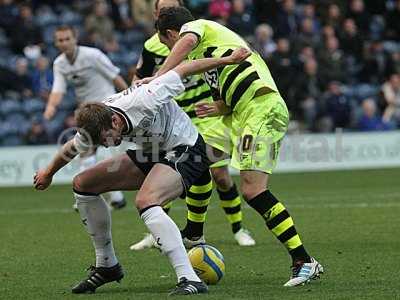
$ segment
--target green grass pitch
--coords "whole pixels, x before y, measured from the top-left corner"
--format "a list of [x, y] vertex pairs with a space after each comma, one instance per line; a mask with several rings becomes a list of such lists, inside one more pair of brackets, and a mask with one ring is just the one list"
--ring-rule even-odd
[[[256, 247], [242, 248], [236, 245], [222, 210], [215, 195], [209, 210], [206, 225], [206, 236], [208, 243], [218, 248], [224, 254], [226, 265], [226, 275], [218, 285], [210, 287], [210, 294], [198, 297], [209, 299], [399, 299], [400, 235], [399, 217], [400, 213], [400, 169], [336, 172], [274, 175], [271, 180], [271, 189], [289, 209], [308, 251], [324, 265], [325, 271], [323, 278], [307, 286], [289, 289], [282, 286], [289, 276], [289, 257], [284, 249], [266, 228], [261, 218], [244, 204], [244, 225], [251, 230], [257, 242]], [[128, 249], [129, 245], [143, 236], [145, 228], [132, 204], [133, 193], [126, 194], [130, 202], [127, 209], [113, 212], [113, 232], [115, 249], [126, 274], [121, 284], [112, 283], [98, 289], [94, 296], [71, 295], [70, 287], [85, 276], [85, 268], [94, 262], [94, 257], [89, 239], [76, 213], [71, 210], [72, 196], [70, 186], [55, 186], [44, 192], [36, 192], [31, 188], [0, 188], [0, 299], [113, 299], [156, 299], [165, 298], [169, 289], [173, 287], [176, 280], [165, 256], [161, 256], [157, 250], [133, 252]], [[183, 200], [177, 200], [172, 210], [172, 216], [180, 226], [184, 225], [186, 212]]]

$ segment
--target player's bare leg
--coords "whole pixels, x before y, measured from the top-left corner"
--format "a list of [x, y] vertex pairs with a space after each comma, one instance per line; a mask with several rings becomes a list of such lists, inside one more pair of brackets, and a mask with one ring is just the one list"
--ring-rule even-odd
[[[110, 206], [110, 208], [120, 209], [126, 206], [126, 201], [122, 192], [120, 191], [113, 191], [104, 194], [105, 198]], [[97, 148], [93, 150], [95, 151], [80, 154], [79, 156], [80, 172], [82, 172], [91, 167], [97, 164]], [[77, 204], [76, 202], [73, 207], [76, 211], [78, 211]]]
[[307, 283], [312, 279], [318, 278], [323, 271], [323, 267], [312, 257], [307, 253], [295, 228], [294, 223], [290, 215], [282, 203], [267, 189], [268, 183], [268, 174], [258, 171], [240, 171], [241, 181], [241, 190], [243, 196], [250, 206], [254, 208], [264, 219], [268, 228], [287, 249], [292, 258], [292, 273], [289, 280], [284, 286], [294, 286]]
[[150, 171], [145, 180], [136, 197], [135, 203], [140, 213], [141, 217], [145, 223], [148, 229], [154, 237], [161, 250], [168, 258], [176, 273], [178, 280], [178, 284], [172, 294], [178, 294], [185, 293], [185, 290], [192, 289], [196, 289], [191, 293], [203, 293], [207, 292], [207, 288], [201, 281], [194, 271], [191, 265], [181, 238], [179, 229], [169, 216], [163, 211], [162, 206], [170, 199], [174, 199], [184, 192], [184, 188], [180, 174], [170, 167], [162, 164], [156, 164]]
[[71, 289], [73, 293], [93, 293], [99, 287], [107, 282], [118, 281], [122, 279], [123, 275], [123, 271], [116, 257], [113, 246], [111, 232], [111, 215], [106, 203], [101, 195], [102, 193], [115, 190], [134, 190], [139, 188], [144, 180], [145, 176], [135, 165], [125, 153], [117, 157], [105, 160], [86, 170], [74, 177], [73, 184], [74, 192], [82, 222], [91, 237], [95, 249], [96, 257], [96, 266], [92, 267], [89, 276]]

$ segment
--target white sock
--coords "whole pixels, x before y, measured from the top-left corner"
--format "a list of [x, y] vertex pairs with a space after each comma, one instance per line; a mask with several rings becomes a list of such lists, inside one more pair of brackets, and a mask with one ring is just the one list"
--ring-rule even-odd
[[120, 191], [112, 191], [107, 193], [110, 201], [113, 202], [120, 202], [124, 200], [124, 196], [122, 192]]
[[171, 218], [166, 214], [160, 206], [155, 206], [148, 209], [141, 214], [141, 217], [145, 223], [148, 229], [154, 237], [157, 243], [160, 245], [162, 252], [168, 256], [169, 260], [175, 271], [179, 282], [182, 277], [186, 277], [189, 281], [201, 281], [194, 271], [192, 267], [183, 244], [180, 232], [178, 228]]
[[96, 153], [93, 154], [89, 156], [81, 157], [80, 158], [79, 162], [80, 166], [80, 172], [81, 172], [91, 167], [96, 164], [97, 160]]
[[111, 216], [110, 211], [105, 201], [101, 196], [91, 195], [91, 196], [74, 193], [75, 198], [77, 203], [80, 215], [83, 223], [92, 240], [95, 249], [96, 257], [96, 267], [112, 267], [118, 263], [113, 247], [111, 231]]

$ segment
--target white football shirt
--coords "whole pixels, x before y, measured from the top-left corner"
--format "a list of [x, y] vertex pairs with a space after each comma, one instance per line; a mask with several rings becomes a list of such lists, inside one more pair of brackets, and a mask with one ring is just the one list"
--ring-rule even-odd
[[73, 86], [75, 90], [75, 94], [78, 102], [91, 101], [100, 101], [116, 92], [113, 81], [119, 73], [120, 69], [113, 65], [109, 58], [102, 52], [98, 49], [84, 46], [78, 46], [76, 51], [75, 60], [71, 63], [63, 52], [55, 60], [53, 64], [54, 79], [52, 92], [66, 93], [67, 85]]
[[[123, 134], [124, 140], [135, 143], [136, 145], [135, 149], [141, 149], [152, 152], [157, 152], [161, 150], [168, 151], [179, 145], [184, 145], [193, 146], [198, 138], [198, 132], [187, 115], [176, 103], [172, 98], [184, 92], [185, 88], [179, 75], [174, 71], [170, 71], [151, 82], [137, 87], [133, 86], [106, 99], [103, 103], [124, 119], [127, 125], [127, 130]], [[74, 144], [79, 152], [85, 152], [88, 147], [83, 135], [77, 133], [74, 139]]]

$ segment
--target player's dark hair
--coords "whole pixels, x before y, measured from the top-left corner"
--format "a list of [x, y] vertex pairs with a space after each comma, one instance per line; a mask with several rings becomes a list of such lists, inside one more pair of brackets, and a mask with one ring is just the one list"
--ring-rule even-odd
[[181, 28], [184, 24], [195, 20], [189, 10], [184, 7], [166, 7], [161, 9], [158, 19], [156, 22], [156, 28], [162, 35], [166, 36], [167, 30], [174, 30], [179, 32]]
[[85, 134], [89, 135], [94, 145], [99, 145], [100, 143], [101, 132], [104, 130], [108, 130], [112, 128], [112, 121], [113, 111], [105, 105], [101, 103], [86, 103], [81, 106], [75, 111], [75, 118], [77, 123], [77, 127]]
[[54, 33], [61, 31], [71, 31], [74, 37], [78, 36], [77, 35], [77, 34], [75, 30], [72, 26], [68, 25], [62, 25], [58, 26], [55, 30]]
[[[156, 11], [158, 9], [158, 5], [160, 1], [161, 0], [156, 0], [154, 4], [154, 7]], [[183, 0], [176, 0], [178, 4], [178, 6], [184, 6], [184, 4]]]

